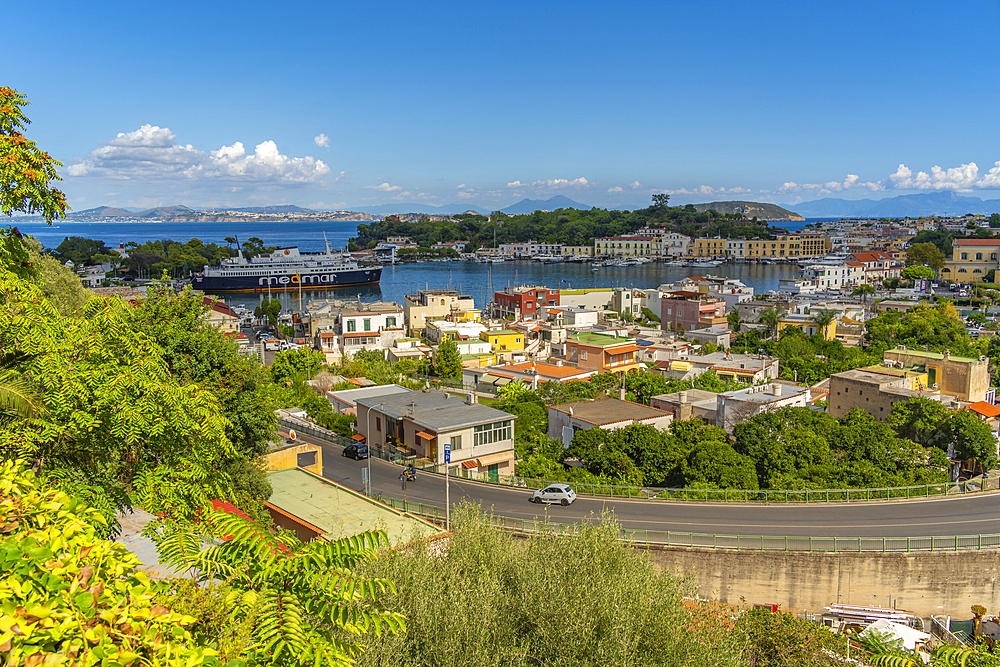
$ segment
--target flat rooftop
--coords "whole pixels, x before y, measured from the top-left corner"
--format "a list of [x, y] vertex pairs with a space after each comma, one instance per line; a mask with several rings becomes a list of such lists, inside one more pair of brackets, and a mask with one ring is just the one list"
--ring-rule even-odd
[[391, 418], [399, 420], [404, 418], [420, 426], [436, 432], [444, 431], [504, 420], [514, 420], [514, 415], [477, 403], [469, 405], [460, 397], [436, 390], [423, 390], [377, 398], [363, 398], [357, 400], [356, 405], [367, 408], [374, 408]]
[[387, 396], [397, 394], [410, 393], [411, 390], [395, 384], [381, 385], [330, 392], [327, 393], [328, 398], [334, 398], [354, 406], [358, 398], [367, 398]]
[[572, 402], [550, 407], [550, 409], [568, 413], [572, 410], [573, 416], [595, 424], [599, 426], [630, 420], [641, 420], [659, 417], [670, 416], [670, 413], [637, 403], [611, 398], [589, 400]]
[[591, 333], [582, 333], [571, 337], [571, 340], [588, 345], [604, 347], [621, 344], [625, 344], [634, 343], [635, 341], [626, 337], [618, 337], [605, 334]]
[[273, 492], [267, 503], [321, 530], [323, 539], [335, 540], [356, 535], [362, 532], [381, 529], [386, 531], [391, 545], [396, 546], [445, 534], [444, 530], [417, 517], [401, 512], [321, 477], [298, 468], [268, 473]]

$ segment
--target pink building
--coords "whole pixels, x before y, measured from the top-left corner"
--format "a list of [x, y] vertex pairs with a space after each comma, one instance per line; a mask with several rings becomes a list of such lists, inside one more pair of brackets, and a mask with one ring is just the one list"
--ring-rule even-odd
[[665, 293], [661, 300], [661, 325], [664, 330], [681, 330], [685, 331], [727, 325], [725, 300], [696, 292], [677, 291]]

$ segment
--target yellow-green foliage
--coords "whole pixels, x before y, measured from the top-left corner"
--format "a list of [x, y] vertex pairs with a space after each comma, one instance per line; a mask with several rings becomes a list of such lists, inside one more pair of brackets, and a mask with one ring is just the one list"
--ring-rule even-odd
[[114, 665], [147, 664], [187, 666], [221, 664], [212, 649], [199, 646], [185, 626], [194, 620], [157, 603], [164, 594], [163, 585], [150, 582], [144, 573], [135, 570], [142, 563], [121, 545], [100, 538], [94, 526], [105, 522], [99, 512], [53, 488], [46, 486], [17, 462], [0, 462], [0, 651], [6, 654], [6, 664], [45, 667], [60, 665]]

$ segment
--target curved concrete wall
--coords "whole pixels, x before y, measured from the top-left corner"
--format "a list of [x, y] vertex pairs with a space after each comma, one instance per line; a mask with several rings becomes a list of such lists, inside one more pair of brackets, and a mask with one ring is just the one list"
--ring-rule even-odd
[[893, 553], [849, 553], [765, 552], [649, 546], [648, 553], [657, 566], [682, 575], [689, 575], [699, 583], [699, 595], [730, 604], [757, 603], [779, 604], [783, 610], [795, 613], [802, 611], [816, 612], [832, 603], [888, 607], [908, 610], [922, 617], [941, 614], [965, 618], [973, 604], [983, 605], [993, 614], [1000, 610], [1000, 593], [997, 589], [997, 578], [1000, 574], [1000, 551]]

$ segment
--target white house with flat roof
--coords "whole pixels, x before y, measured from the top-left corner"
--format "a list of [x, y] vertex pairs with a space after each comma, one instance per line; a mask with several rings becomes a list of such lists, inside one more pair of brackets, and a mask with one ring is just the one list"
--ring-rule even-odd
[[811, 393], [809, 387], [801, 387], [774, 382], [768, 385], [760, 385], [719, 394], [717, 398], [716, 425], [731, 434], [736, 425], [744, 422], [759, 414], [776, 411], [785, 407], [808, 407], [811, 400]]

